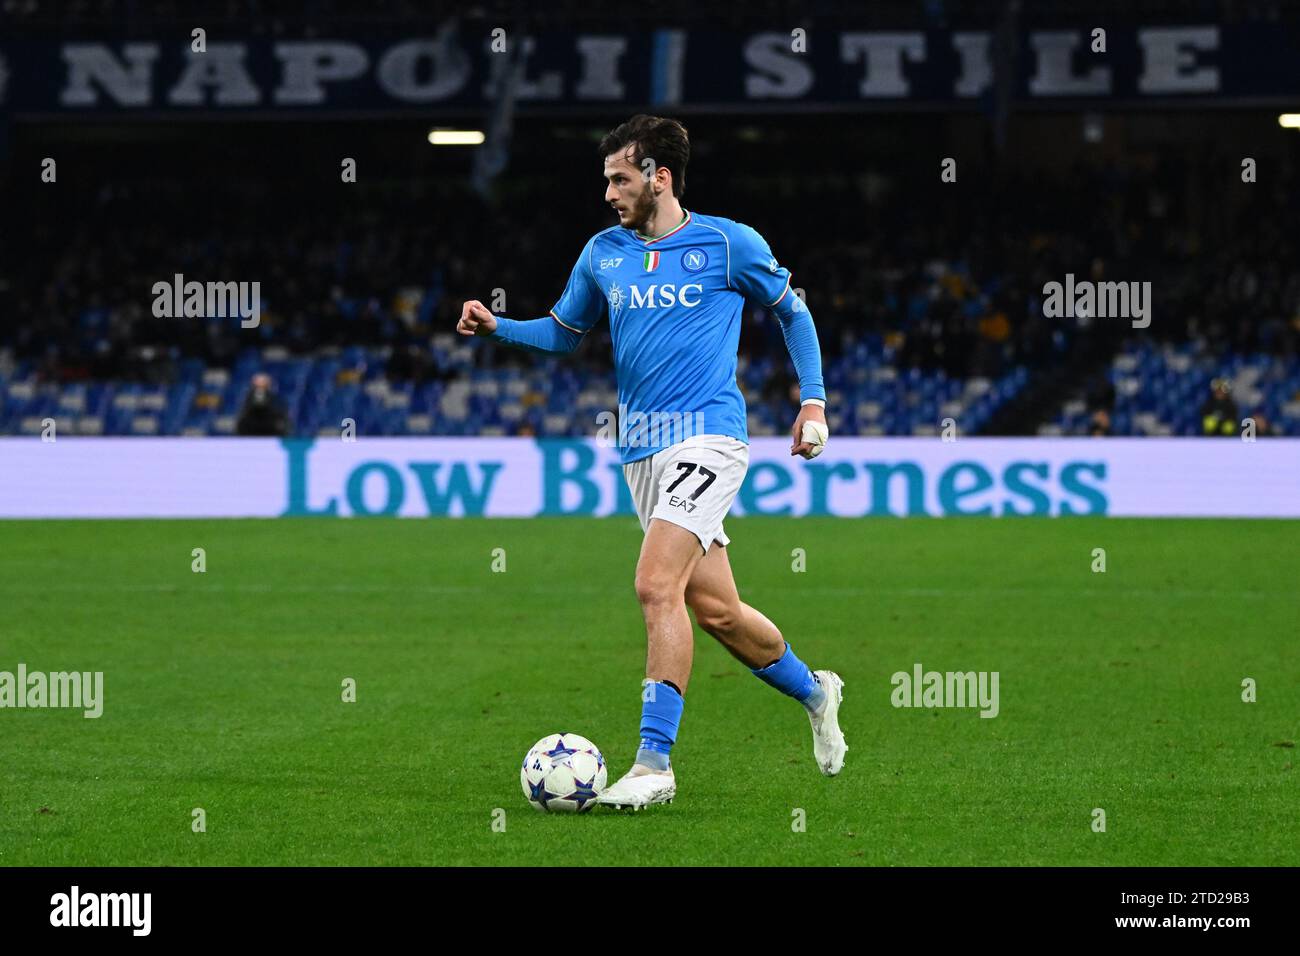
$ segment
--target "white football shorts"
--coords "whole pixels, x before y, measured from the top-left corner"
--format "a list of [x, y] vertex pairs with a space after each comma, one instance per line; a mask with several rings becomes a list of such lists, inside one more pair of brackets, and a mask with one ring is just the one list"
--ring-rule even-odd
[[723, 520], [743, 482], [749, 464], [749, 448], [745, 442], [724, 435], [699, 435], [681, 441], [652, 455], [624, 465], [623, 469], [642, 528], [647, 531], [651, 519], [658, 518], [680, 526], [695, 534], [706, 554], [714, 540], [725, 546], [730, 542], [723, 529]]

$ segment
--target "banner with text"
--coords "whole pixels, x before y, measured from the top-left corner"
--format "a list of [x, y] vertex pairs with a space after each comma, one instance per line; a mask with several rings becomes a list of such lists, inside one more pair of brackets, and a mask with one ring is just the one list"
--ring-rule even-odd
[[[0, 438], [0, 518], [161, 517], [632, 515], [633, 508], [616, 449], [587, 439], [423, 438], [341, 440], [74, 438], [45, 442], [35, 438]], [[1248, 442], [1225, 439], [963, 439], [949, 443], [933, 438], [833, 438], [824, 454], [812, 462], [790, 457], [787, 439], [754, 439], [748, 474], [733, 506], [732, 514], [870, 516], [1066, 516], [1075, 515], [1272, 517], [1300, 518], [1300, 438]]]
[[[858, 31], [827, 26], [744, 32], [673, 29], [594, 32], [547, 30], [521, 36], [480, 25], [450, 25], [425, 36], [327, 35], [308, 38], [174, 35], [113, 42], [91, 39], [0, 41], [0, 111], [24, 115], [236, 114], [257, 111], [318, 114], [333, 111], [430, 115], [430, 109], [479, 112], [491, 103], [517, 48], [523, 71], [513, 95], [520, 113], [557, 108], [607, 112], [647, 106], [672, 110], [848, 108], [927, 106], [989, 108], [994, 94], [995, 35], [989, 30]], [[1017, 36], [1009, 94], [1015, 102], [1042, 107], [1081, 101], [1094, 109], [1115, 101], [1162, 103], [1279, 99], [1300, 95], [1300, 23], [1201, 23], [1023, 29]]]

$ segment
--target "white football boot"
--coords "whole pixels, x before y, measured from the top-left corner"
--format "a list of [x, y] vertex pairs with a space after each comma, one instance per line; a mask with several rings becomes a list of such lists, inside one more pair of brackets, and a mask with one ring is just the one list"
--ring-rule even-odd
[[597, 802], [607, 806], [637, 810], [655, 804], [672, 802], [676, 792], [675, 777], [671, 769], [662, 772], [637, 764], [621, 778], [598, 795]]
[[809, 713], [814, 739], [814, 755], [821, 772], [828, 776], [837, 775], [842, 768], [847, 747], [838, 722], [838, 712], [842, 701], [844, 681], [836, 673], [826, 670], [816, 670], [815, 674], [825, 692], [825, 699], [819, 711]]

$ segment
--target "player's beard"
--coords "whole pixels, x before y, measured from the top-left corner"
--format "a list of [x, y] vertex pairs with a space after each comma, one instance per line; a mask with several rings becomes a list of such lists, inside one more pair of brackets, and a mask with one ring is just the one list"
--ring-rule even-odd
[[657, 200], [652, 190], [647, 187], [634, 203], [630, 211], [629, 224], [635, 231], [643, 235], [650, 235], [651, 224], [657, 212]]

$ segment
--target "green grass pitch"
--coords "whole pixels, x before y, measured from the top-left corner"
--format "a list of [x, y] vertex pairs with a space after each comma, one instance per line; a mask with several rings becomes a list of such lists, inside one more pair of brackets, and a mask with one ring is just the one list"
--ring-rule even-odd
[[[803, 709], [757, 681], [700, 631], [675, 764], [680, 787], [676, 803], [633, 814], [602, 809], [578, 817], [535, 813], [521, 796], [517, 771], [533, 741], [559, 729], [589, 735], [606, 753], [612, 779], [626, 769], [635, 746], [645, 645], [632, 582], [641, 533], [633, 518], [523, 520], [359, 520], [0, 522], [0, 670], [104, 671], [105, 713], [96, 721], [70, 710], [0, 709], [0, 865], [680, 864], [921, 865], [1300, 865], [1300, 779], [1293, 742], [1300, 737], [1300, 525], [1295, 522], [1084, 519], [731, 519], [732, 560], [743, 597], [773, 619], [806, 662], [839, 670], [847, 682], [842, 720], [851, 751], [839, 778], [817, 773]], [[1000, 714], [983, 720], [975, 710], [893, 708], [890, 677], [918, 662], [933, 670], [1000, 672]], [[191, 572], [192, 548], [206, 549], [206, 573]], [[792, 572], [792, 549], [806, 549], [807, 572]], [[341, 701], [344, 678], [357, 681], [357, 702]], [[1243, 679], [1256, 680], [1258, 701], [1242, 702]], [[1106, 549], [1107, 572], [1093, 573], [1093, 549]], [[206, 833], [191, 832], [193, 809], [206, 811]], [[494, 548], [505, 549], [506, 572], [491, 571]], [[1093, 832], [1093, 808], [1106, 811], [1106, 832]]]

